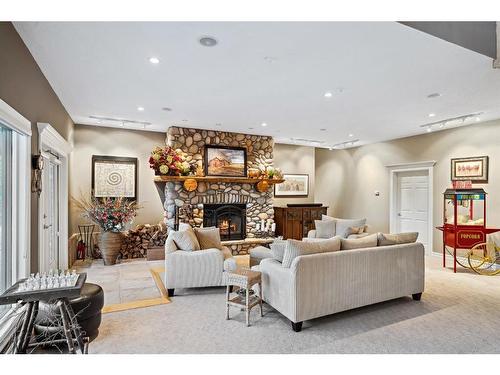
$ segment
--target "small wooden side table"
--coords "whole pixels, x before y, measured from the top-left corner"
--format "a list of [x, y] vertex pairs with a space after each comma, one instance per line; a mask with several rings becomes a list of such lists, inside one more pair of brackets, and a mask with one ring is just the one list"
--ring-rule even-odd
[[[246, 314], [246, 325], [250, 326], [249, 318], [251, 309], [256, 305], [260, 305], [261, 318], [263, 316], [262, 303], [262, 291], [261, 272], [239, 267], [236, 271], [227, 272], [226, 277], [226, 281], [227, 285], [226, 290], [226, 320], [229, 320], [229, 311], [230, 305], [244, 310]], [[246, 290], [245, 297], [238, 295], [230, 299], [231, 286], [236, 286], [240, 288], [244, 288]], [[249, 290], [257, 283], [259, 287], [259, 294], [255, 294], [250, 297]]]

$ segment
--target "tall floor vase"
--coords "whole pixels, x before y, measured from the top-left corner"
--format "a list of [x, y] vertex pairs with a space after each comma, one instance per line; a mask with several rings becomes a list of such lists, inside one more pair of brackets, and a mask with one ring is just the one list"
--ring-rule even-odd
[[115, 232], [107, 231], [101, 233], [99, 239], [99, 248], [101, 252], [104, 261], [104, 265], [114, 265], [120, 252], [121, 247], [123, 240], [123, 234], [120, 232]]

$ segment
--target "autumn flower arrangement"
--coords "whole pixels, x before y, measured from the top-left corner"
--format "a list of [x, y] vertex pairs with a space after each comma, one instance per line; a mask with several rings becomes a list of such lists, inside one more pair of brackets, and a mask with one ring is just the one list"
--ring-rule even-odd
[[114, 198], [98, 198], [93, 197], [87, 198], [73, 199], [75, 206], [82, 211], [82, 216], [97, 224], [103, 232], [119, 232], [124, 230], [127, 224], [131, 224], [134, 218], [137, 214], [137, 210], [140, 208], [135, 201], [130, 201], [122, 197]]
[[189, 161], [186, 153], [179, 149], [175, 150], [169, 146], [164, 147], [155, 147], [149, 159], [150, 168], [154, 169], [155, 173], [159, 175], [181, 176], [187, 176], [195, 173], [197, 165], [193, 159]]

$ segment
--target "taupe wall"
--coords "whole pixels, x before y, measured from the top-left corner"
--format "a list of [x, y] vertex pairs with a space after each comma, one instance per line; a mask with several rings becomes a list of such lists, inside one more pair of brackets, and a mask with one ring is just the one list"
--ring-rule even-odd
[[[104, 155], [130, 157], [138, 157], [138, 202], [141, 207], [133, 225], [149, 223], [154, 224], [163, 219], [163, 207], [155, 185], [153, 181], [154, 173], [149, 167], [148, 160], [153, 146], [165, 146], [165, 133], [150, 132], [80, 125], [76, 124], [74, 134], [74, 148], [70, 168], [70, 179], [72, 183], [70, 189], [70, 196], [79, 197], [81, 193], [89, 195], [91, 188], [91, 161], [92, 155]], [[74, 208], [70, 203], [70, 234], [78, 231], [78, 224], [87, 223]]]
[[274, 153], [274, 165], [282, 170], [286, 174], [309, 174], [309, 196], [302, 198], [274, 198], [274, 204], [279, 206], [288, 203], [310, 203], [315, 201], [315, 149], [314, 147], [279, 144], [275, 144]]
[[[336, 216], [349, 218], [366, 217], [374, 231], [389, 231], [389, 172], [386, 165], [435, 160], [436, 164], [434, 168], [433, 209], [433, 227], [442, 224], [442, 192], [451, 185], [450, 176], [450, 159], [457, 157], [479, 156], [486, 155], [490, 156], [489, 183], [474, 185], [483, 188], [489, 193], [487, 205], [487, 224], [491, 227], [500, 227], [500, 120], [482, 124], [457, 128], [438, 132], [343, 150], [316, 149], [316, 185], [315, 194], [316, 200], [330, 206], [329, 213]], [[434, 251], [441, 251], [441, 233], [434, 229]], [[380, 191], [380, 196], [376, 198], [374, 191]]]
[[[0, 98], [11, 106], [32, 123], [32, 154], [38, 153], [38, 136], [36, 122], [50, 123], [67, 141], [72, 142], [73, 122], [22, 40], [10, 22], [0, 22]], [[32, 271], [36, 271], [38, 267], [38, 196], [33, 193], [31, 208], [31, 261]]]

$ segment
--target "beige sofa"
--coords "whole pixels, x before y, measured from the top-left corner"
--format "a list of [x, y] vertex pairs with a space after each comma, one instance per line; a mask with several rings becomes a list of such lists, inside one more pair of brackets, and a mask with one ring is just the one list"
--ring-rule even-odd
[[291, 321], [293, 330], [299, 332], [304, 321], [359, 307], [405, 296], [412, 295], [414, 300], [419, 300], [424, 289], [424, 246], [420, 243], [405, 244], [304, 255], [295, 258], [290, 268], [284, 268], [281, 263], [274, 259], [263, 259], [258, 267], [262, 274], [264, 300]]

